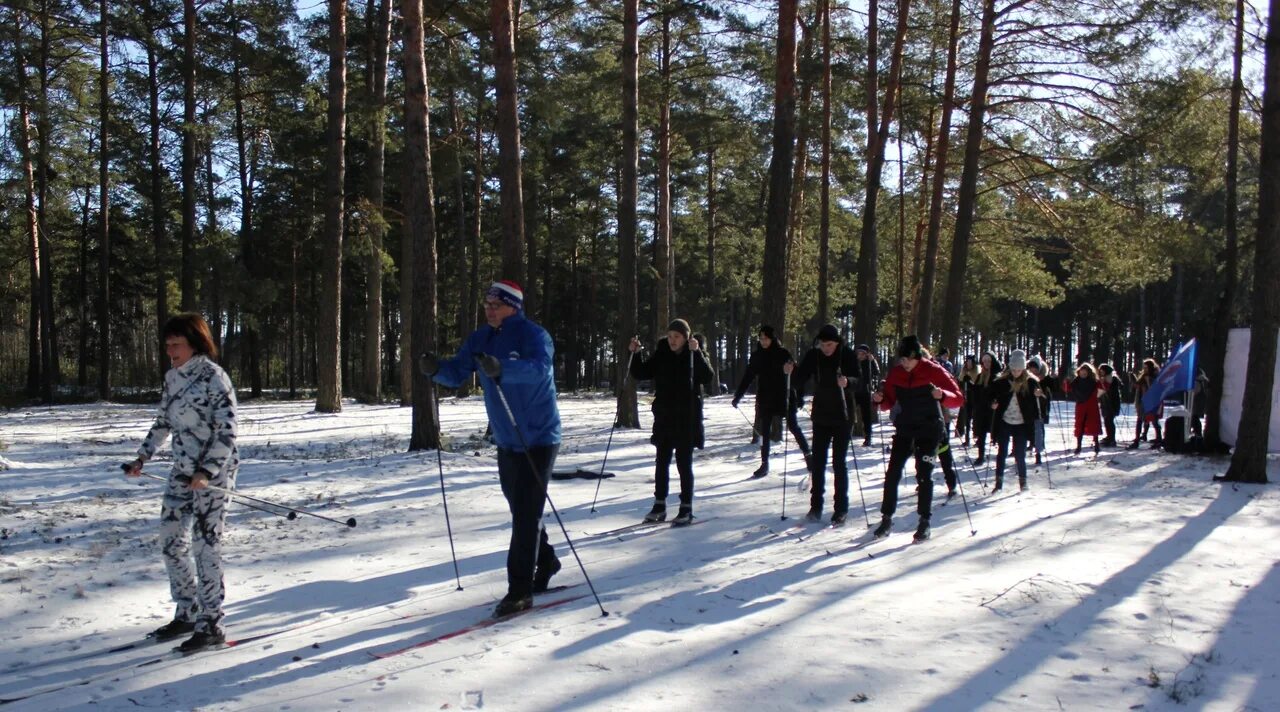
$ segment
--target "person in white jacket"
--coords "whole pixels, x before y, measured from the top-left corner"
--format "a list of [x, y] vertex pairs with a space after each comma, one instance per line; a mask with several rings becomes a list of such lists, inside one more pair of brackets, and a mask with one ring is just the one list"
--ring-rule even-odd
[[176, 607], [174, 619], [149, 635], [161, 641], [192, 634], [178, 649], [188, 653], [225, 642], [222, 625], [224, 590], [220, 551], [229, 490], [233, 489], [239, 461], [236, 443], [236, 396], [227, 373], [214, 362], [218, 354], [207, 323], [199, 314], [178, 314], [167, 321], [162, 331], [171, 368], [165, 375], [157, 417], [137, 453], [137, 459], [127, 466], [126, 475], [138, 477], [144, 464], [171, 434], [173, 463], [161, 507], [161, 546]]

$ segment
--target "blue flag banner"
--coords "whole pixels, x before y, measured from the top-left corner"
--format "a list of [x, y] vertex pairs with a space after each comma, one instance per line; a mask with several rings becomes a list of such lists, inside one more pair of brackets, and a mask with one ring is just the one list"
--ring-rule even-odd
[[1143, 408], [1145, 413], [1156, 413], [1166, 395], [1190, 390], [1194, 387], [1196, 348], [1196, 341], [1194, 338], [1181, 346], [1161, 369], [1155, 381], [1143, 397]]

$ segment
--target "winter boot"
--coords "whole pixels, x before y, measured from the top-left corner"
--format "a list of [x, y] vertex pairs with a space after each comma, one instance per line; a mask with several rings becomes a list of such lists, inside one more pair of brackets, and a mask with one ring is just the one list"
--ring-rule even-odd
[[692, 508], [691, 505], [681, 504], [676, 517], [672, 521], [672, 526], [686, 526], [692, 524], [693, 520]]
[[975, 467], [981, 467], [984, 462], [984, 456], [980, 451], [978, 455], [974, 460], [972, 464]]
[[178, 651], [185, 654], [193, 653], [223, 644], [225, 641], [225, 634], [219, 631], [212, 632], [196, 631], [191, 637], [178, 646]]
[[872, 535], [876, 538], [888, 537], [891, 529], [892, 521], [891, 517], [886, 515], [882, 517], [882, 519]]
[[995, 477], [995, 483], [991, 491], [994, 493], [1002, 491], [1003, 485], [1003, 477]]
[[769, 466], [767, 461], [759, 466], [752, 474], [752, 478], [762, 478], [768, 475], [769, 471]]
[[1095, 456], [1100, 454], [1101, 447], [1099, 442], [1095, 440], [1093, 451]]
[[195, 629], [195, 623], [191, 621], [187, 621], [175, 619], [148, 634], [147, 637], [158, 641], [163, 641], [172, 639], [192, 633]]
[[830, 524], [834, 528], [842, 527], [845, 523], [846, 519], [846, 512], [835, 512], [832, 516]]
[[644, 516], [643, 522], [650, 523], [663, 522], [666, 518], [666, 509], [665, 502], [658, 500], [654, 504], [649, 513]]
[[534, 603], [531, 595], [512, 593], [508, 593], [498, 604], [494, 609], [493, 618], [500, 618], [508, 616], [530, 609]]
[[534, 575], [532, 592], [537, 593], [547, 592], [550, 579], [561, 570], [562, 564], [558, 558], [552, 558], [547, 562], [539, 561]]
[[1034, 462], [1035, 466], [1040, 466], [1042, 463], [1042, 457], [1040, 452], [1036, 452]]
[[1020, 492], [1025, 492], [1028, 488], [1027, 481], [1025, 477], [1019, 477], [1019, 484]]
[[925, 517], [922, 517], [913, 536], [913, 542], [922, 542], [930, 538], [931, 534], [929, 522], [929, 518]]
[[805, 517], [806, 520], [810, 522], [819, 522], [822, 517], [822, 507], [816, 505], [811, 507]]

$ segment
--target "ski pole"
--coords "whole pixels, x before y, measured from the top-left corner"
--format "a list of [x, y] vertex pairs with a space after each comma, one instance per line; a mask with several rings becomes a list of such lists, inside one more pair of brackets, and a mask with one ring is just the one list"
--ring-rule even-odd
[[[956, 481], [962, 498], [962, 502], [971, 530], [971, 536], [975, 536], [977, 532], [974, 527], [967, 503], [967, 499], [964, 493], [962, 482], [957, 474]], [[938, 409], [939, 416], [943, 423], [943, 432], [945, 438], [946, 430], [945, 418], [940, 401], [935, 399], [935, 403]], [[944, 441], [943, 445], [949, 449], [949, 443]]]
[[529, 447], [511, 409], [500, 382], [494, 380], [495, 390], [511, 425], [520, 442], [532, 473], [544, 491], [544, 496], [554, 515], [570, 549], [602, 614], [602, 618], [610, 614], [603, 607], [601, 600], [585, 568], [570, 536], [563, 522], [562, 518], [551, 497], [547, 483], [539, 473], [537, 465], [529, 451]]
[[[787, 518], [785, 512], [785, 508], [787, 489], [786, 483], [787, 479], [787, 455], [788, 447], [787, 438], [783, 438], [783, 472], [782, 495], [782, 508], [780, 520], [784, 522]], [[785, 374], [785, 386], [786, 390], [785, 405], [786, 413], [790, 413], [791, 393], [791, 375], [789, 372]], [[763, 438], [768, 436], [762, 435]]]
[[759, 437], [763, 437], [759, 431], [756, 427], [755, 423], [749, 418], [739, 409], [735, 408], [740, 414], [750, 425], [754, 433]]
[[[463, 590], [460, 580], [460, 574], [457, 560], [448, 507], [443, 471], [441, 447], [437, 442], [436, 452], [443, 507], [444, 511], [452, 561], [455, 572], [456, 590]], [[432, 383], [429, 391], [431, 395], [433, 408], [437, 414], [438, 423], [438, 406], [434, 387]]]
[[856, 449], [853, 447], [849, 447], [849, 451], [852, 453], [854, 461], [856, 478], [857, 478], [859, 493], [864, 513], [864, 519], [868, 528], [872, 526], [869, 520], [869, 516], [864, 494], [862, 482], [860, 476], [860, 466], [856, 454]]
[[[597, 484], [590, 511], [592, 514], [596, 512], [596, 505], [602, 482], [603, 481], [612, 439], [614, 433], [618, 424], [620, 413], [621, 397], [615, 407], [615, 418], [612, 424], [605, 450]], [[628, 358], [626, 371], [620, 385], [625, 389], [626, 382], [635, 353], [631, 351]]]
[[[314, 513], [303, 509], [291, 507], [278, 503], [246, 495], [236, 490], [231, 490], [208, 484], [207, 489], [243, 499], [286, 510], [292, 515], [302, 514], [354, 528], [357, 524], [356, 519], [352, 517], [342, 521]], [[190, 482], [190, 478], [185, 475], [179, 475], [174, 478], [185, 484]], [[162, 481], [166, 481], [168, 479], [140, 472], [143, 476]], [[120, 468], [128, 473], [131, 463], [122, 463]]]
[[[291, 521], [296, 519], [296, 514], [291, 511], [286, 514], [281, 512], [262, 507], [242, 501], [235, 502], [242, 506], [276, 516], [282, 517]], [[139, 472], [140, 476], [159, 481], [167, 482], [167, 478], [156, 476], [149, 473]], [[128, 470], [128, 464], [123, 464], [122, 469]]]

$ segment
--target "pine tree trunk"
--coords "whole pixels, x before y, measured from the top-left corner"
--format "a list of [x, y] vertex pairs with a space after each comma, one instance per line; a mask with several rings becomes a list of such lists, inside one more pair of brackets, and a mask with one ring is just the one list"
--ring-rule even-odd
[[[705, 284], [705, 303], [707, 307], [704, 324], [708, 343], [705, 347], [714, 360], [718, 360], [718, 346], [720, 330], [718, 326], [720, 298], [716, 279], [717, 195], [715, 179], [716, 166], [715, 161], [716, 147], [708, 135], [707, 162], [707, 240], [706, 247], [707, 269]], [[708, 386], [712, 394], [716, 395], [720, 394], [720, 368], [713, 368], [711, 381]]]
[[1239, 482], [1267, 483], [1267, 449], [1274, 394], [1277, 351], [1277, 336], [1280, 331], [1280, 281], [1273, 276], [1280, 273], [1280, 0], [1270, 0], [1267, 27], [1261, 125], [1261, 155], [1259, 169], [1257, 236], [1255, 246], [1252, 306], [1253, 322], [1241, 413], [1249, 415], [1241, 418], [1231, 464], [1223, 479]]
[[1239, 118], [1243, 90], [1242, 69], [1245, 0], [1235, 0], [1235, 27], [1233, 57], [1233, 75], [1228, 122], [1225, 223], [1225, 246], [1222, 254], [1223, 274], [1222, 283], [1212, 323], [1210, 339], [1204, 350], [1206, 370], [1209, 383], [1204, 440], [1208, 446], [1215, 447], [1221, 443], [1221, 419], [1220, 415], [1227, 343], [1234, 316], [1239, 266], [1238, 230]]
[[159, 65], [159, 49], [156, 35], [159, 23], [152, 0], [145, 0], [143, 11], [147, 30], [144, 40], [146, 50], [148, 105], [148, 164], [151, 241], [153, 250], [152, 270], [156, 324], [156, 351], [161, 379], [169, 367], [163, 337], [160, 332], [169, 316], [168, 295], [169, 262], [166, 258], [168, 248], [165, 230], [165, 219], [166, 209], [163, 188], [165, 174], [161, 162], [161, 131]]
[[99, 327], [98, 372], [98, 393], [101, 400], [109, 400], [111, 395], [111, 333], [110, 272], [109, 189], [109, 78], [108, 33], [109, 29], [108, 0], [99, 0], [99, 48], [100, 52], [99, 77], [99, 208], [100, 216], [98, 314]]
[[329, 19], [330, 25], [328, 83], [327, 149], [324, 212], [324, 231], [322, 237], [321, 275], [323, 287], [317, 308], [318, 318], [316, 337], [317, 351], [317, 393], [316, 412], [341, 412], [342, 383], [341, 368], [342, 247], [345, 205], [344, 201], [346, 97], [346, 0], [329, 0]]
[[615, 339], [616, 376], [613, 383], [617, 394], [617, 427], [639, 428], [638, 401], [635, 382], [627, 372], [629, 355], [628, 346], [630, 339], [637, 334], [638, 308], [637, 249], [638, 153], [638, 0], [623, 0], [624, 23], [622, 49], [622, 111], [620, 172], [618, 204], [618, 236], [619, 250], [618, 267], [620, 332]]
[[[366, 401], [375, 403], [381, 401], [382, 363], [383, 219], [386, 128], [386, 94], [388, 51], [390, 27], [390, 0], [377, 0], [376, 18], [370, 17], [369, 52], [371, 67], [368, 78], [370, 113], [370, 139], [367, 158], [368, 181], [367, 196], [376, 217], [369, 223], [370, 249], [366, 261], [367, 286], [363, 354], [363, 396]], [[374, 14], [374, 0], [369, 1], [369, 14]]]
[[[233, 57], [233, 79], [234, 129], [237, 146], [237, 173], [240, 195], [240, 243], [244, 264], [251, 279], [256, 281], [263, 278], [262, 265], [263, 260], [259, 259], [256, 242], [253, 187], [251, 178], [253, 170], [250, 164], [244, 117], [244, 92], [241, 60], [238, 42]], [[244, 320], [244, 339], [242, 347], [247, 358], [251, 397], [261, 397], [263, 388], [261, 368], [261, 347], [259, 336], [260, 325], [265, 315], [261, 307], [254, 305], [247, 305], [249, 312]], [[233, 31], [238, 39], [240, 32], [239, 19], [232, 4]]]
[[659, 63], [661, 91], [657, 140], [656, 213], [655, 217], [654, 266], [654, 335], [663, 335], [672, 318], [669, 283], [675, 278], [669, 271], [672, 255], [671, 226], [670, 148], [671, 144], [671, 75], [670, 62], [671, 56], [670, 9], [664, 1], [661, 12], [662, 38]]
[[994, 44], [995, 0], [984, 0], [977, 61], [970, 107], [970, 119], [967, 131], [964, 162], [959, 189], [956, 224], [944, 303], [940, 344], [954, 344], [958, 339], [967, 267], [967, 257], [972, 233], [977, 197], [977, 183], [987, 101], [987, 84], [992, 52]]
[[[436, 305], [437, 292], [435, 220], [429, 140], [428, 90], [424, 50], [422, 0], [402, 0], [401, 9], [404, 19], [403, 73], [405, 80], [405, 101], [404, 116], [407, 181], [404, 193], [405, 239], [414, 243], [413, 277], [416, 283], [413, 313], [413, 354], [434, 352], [436, 347]], [[440, 448], [440, 435], [438, 413], [434, 387], [429, 377], [415, 372], [413, 379], [413, 409], [410, 451]], [[410, 355], [404, 361], [411, 364], [416, 360]]]
[[14, 48], [18, 81], [18, 148], [22, 165], [24, 204], [26, 215], [26, 241], [29, 246], [29, 268], [30, 294], [28, 336], [28, 357], [26, 387], [26, 395], [35, 396], [40, 392], [41, 378], [41, 348], [42, 344], [41, 309], [42, 280], [38, 223], [38, 215], [35, 199], [35, 180], [31, 152], [31, 130], [28, 97], [26, 57], [23, 52], [22, 13], [15, 12]]
[[39, 117], [37, 121], [37, 132], [39, 140], [36, 164], [36, 190], [39, 202], [37, 223], [39, 244], [40, 284], [41, 289], [40, 302], [41, 356], [40, 395], [42, 402], [53, 402], [53, 388], [60, 380], [55, 312], [53, 259], [51, 242], [48, 232], [48, 198], [50, 159], [50, 145], [52, 141], [52, 110], [50, 106], [51, 38], [49, 1], [45, 0], [40, 8], [39, 105]]
[[194, 0], [183, 0], [184, 30], [183, 51], [181, 69], [183, 80], [183, 115], [181, 168], [183, 189], [182, 198], [181, 307], [184, 312], [195, 311], [197, 302], [195, 276], [196, 186], [196, 110], [195, 87], [196, 60], [195, 56], [196, 8]]
[[763, 321], [774, 326], [778, 339], [784, 340], [787, 320], [788, 271], [776, 267], [788, 264], [787, 238], [792, 185], [793, 153], [796, 129], [796, 43], [795, 30], [798, 7], [798, 0], [779, 0], [779, 12], [776, 54], [772, 147], [766, 208], [764, 259], [761, 271], [761, 316]]
[[[955, 104], [955, 89], [958, 60], [958, 50], [960, 15], [962, 11], [961, 0], [953, 0], [950, 21], [946, 74], [943, 96], [942, 113], [934, 154], [933, 178], [929, 209], [924, 265], [917, 308], [917, 334], [923, 343], [930, 343], [932, 331], [932, 307], [941, 229], [942, 213], [952, 116]], [[953, 342], [943, 341], [938, 345], [948, 347], [954, 346]]]
[[501, 277], [523, 284], [527, 281], [527, 275], [521, 159], [521, 139], [519, 123], [517, 77], [515, 50], [515, 20], [512, 0], [490, 0], [489, 22], [494, 44], [493, 48], [497, 105], [497, 127], [499, 150], [499, 171], [502, 224]]
[[830, 267], [830, 207], [831, 151], [832, 85], [831, 56], [831, 0], [821, 0], [822, 46], [823, 62], [822, 93], [823, 99], [821, 141], [822, 145], [821, 154], [820, 220], [818, 254], [818, 291], [816, 312], [811, 331], [827, 323], [830, 318], [829, 291]]

